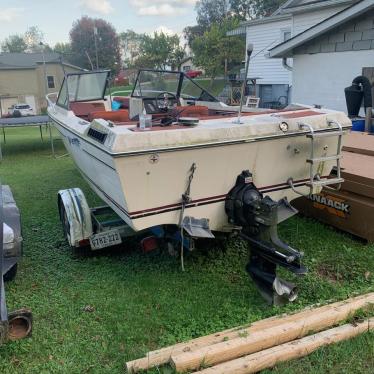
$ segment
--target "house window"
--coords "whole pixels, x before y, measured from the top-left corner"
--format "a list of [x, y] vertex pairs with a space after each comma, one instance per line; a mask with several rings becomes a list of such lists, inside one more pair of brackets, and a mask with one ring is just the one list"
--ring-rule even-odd
[[191, 66], [187, 65], [183, 66], [183, 71], [186, 72], [190, 70], [191, 70]]
[[290, 29], [282, 29], [281, 32], [281, 41], [283, 42], [288, 40], [291, 39], [292, 36], [291, 31]]
[[54, 89], [55, 87], [54, 76], [47, 76], [47, 81], [49, 90], [50, 89]]

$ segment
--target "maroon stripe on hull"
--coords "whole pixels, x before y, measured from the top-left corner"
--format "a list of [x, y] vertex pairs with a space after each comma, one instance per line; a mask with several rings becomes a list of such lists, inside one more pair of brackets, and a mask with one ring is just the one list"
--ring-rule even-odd
[[[180, 209], [182, 204], [181, 203], [177, 203], [154, 208], [132, 212], [128, 213], [131, 218], [134, 219], [146, 217], [152, 215], [165, 213]], [[199, 199], [194, 200], [190, 203], [186, 205], [186, 208], [195, 207], [225, 201], [227, 194], [215, 196]], [[292, 188], [286, 183], [282, 183], [258, 188], [259, 191], [265, 193], [278, 191]], [[295, 187], [301, 187], [305, 185], [309, 178], [300, 180], [294, 182]]]

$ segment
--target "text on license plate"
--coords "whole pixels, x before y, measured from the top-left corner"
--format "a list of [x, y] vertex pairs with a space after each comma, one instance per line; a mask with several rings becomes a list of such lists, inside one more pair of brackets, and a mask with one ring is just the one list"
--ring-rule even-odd
[[118, 231], [116, 230], [111, 230], [109, 231], [108, 231], [93, 235], [90, 238], [90, 243], [91, 247], [93, 250], [97, 249], [101, 249], [107, 247], [123, 243], [120, 235]]

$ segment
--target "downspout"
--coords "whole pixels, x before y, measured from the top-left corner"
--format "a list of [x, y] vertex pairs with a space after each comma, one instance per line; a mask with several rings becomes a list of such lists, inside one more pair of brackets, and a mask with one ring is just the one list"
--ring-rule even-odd
[[286, 69], [290, 71], [294, 71], [293, 70], [292, 66], [288, 65], [287, 61], [287, 57], [283, 57], [285, 58], [282, 58], [282, 66]]
[[[287, 70], [292, 72], [293, 71], [293, 67], [289, 65], [288, 65], [287, 61], [287, 57], [283, 57], [282, 60], [282, 66]], [[290, 95], [290, 87], [288, 84], [287, 97], [287, 104], [288, 104], [291, 98]]]

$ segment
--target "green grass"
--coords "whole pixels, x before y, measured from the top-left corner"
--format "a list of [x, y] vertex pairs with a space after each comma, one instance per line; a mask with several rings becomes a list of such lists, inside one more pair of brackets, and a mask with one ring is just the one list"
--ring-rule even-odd
[[[52, 159], [48, 142], [40, 143], [38, 129], [7, 129], [7, 143], [3, 149], [4, 159], [0, 166], [1, 181], [11, 186], [22, 215], [24, 246], [24, 255], [16, 280], [6, 285], [9, 311], [25, 306], [31, 308], [34, 316], [34, 330], [31, 338], [0, 346], [0, 373], [124, 373], [125, 362], [142, 356], [145, 352], [174, 343], [243, 324], [288, 311], [297, 310], [318, 302], [343, 299], [355, 293], [363, 293], [374, 290], [374, 247], [316, 222], [300, 218], [291, 219], [280, 227], [283, 238], [305, 252], [305, 261], [310, 270], [307, 276], [298, 280], [301, 295], [295, 303], [283, 307], [271, 308], [265, 304], [244, 270], [247, 260], [247, 250], [240, 241], [229, 241], [187, 255], [185, 262], [186, 272], [181, 272], [178, 260], [170, 257], [163, 251], [142, 255], [135, 240], [126, 242], [122, 248], [83, 256], [72, 252], [65, 242], [57, 213], [56, 196], [58, 190], [70, 187], [82, 187], [92, 205], [100, 202], [83, 180], [69, 157]], [[374, 334], [366, 334], [353, 340], [320, 350], [305, 358], [277, 366], [273, 371], [278, 373], [373, 373], [374, 361]], [[162, 368], [149, 373], [164, 373], [172, 371]], [[61, 155], [65, 150], [59, 141], [57, 149]], [[83, 311], [86, 306], [93, 306], [93, 312]]]
[[114, 86], [107, 90], [106, 94], [107, 94], [119, 91], [127, 91], [125, 92], [116, 94], [116, 96], [128, 96], [131, 94], [133, 87], [133, 85], [128, 85], [124, 86]]

